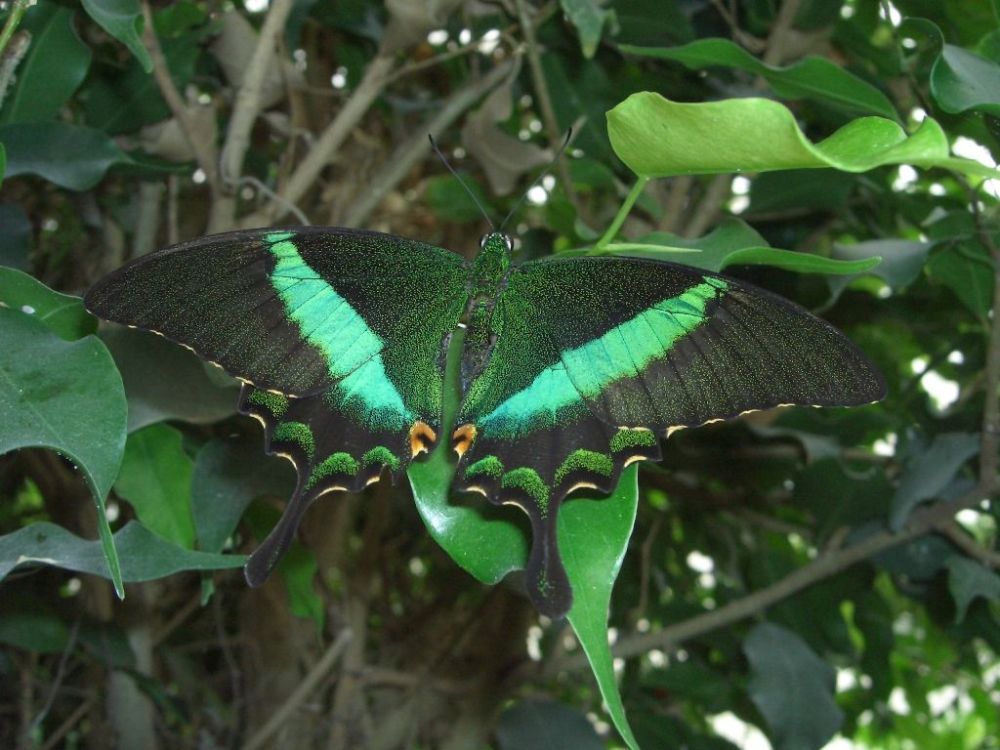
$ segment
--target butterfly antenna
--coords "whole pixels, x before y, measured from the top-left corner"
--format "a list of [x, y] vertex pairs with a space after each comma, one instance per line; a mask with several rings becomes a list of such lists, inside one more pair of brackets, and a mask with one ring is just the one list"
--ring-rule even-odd
[[551, 172], [557, 162], [561, 157], [570, 143], [573, 133], [572, 126], [567, 131], [563, 143], [554, 157], [548, 166], [533, 182], [506, 216], [501, 223], [498, 231], [502, 231], [507, 222], [523, 204], [527, 198], [531, 190], [544, 180]]
[[475, 194], [451, 165], [448, 160], [439, 148], [432, 134], [428, 133], [428, 139], [433, 149], [449, 171], [463, 187], [478, 208], [493, 232], [496, 228], [483, 206], [480, 202]]

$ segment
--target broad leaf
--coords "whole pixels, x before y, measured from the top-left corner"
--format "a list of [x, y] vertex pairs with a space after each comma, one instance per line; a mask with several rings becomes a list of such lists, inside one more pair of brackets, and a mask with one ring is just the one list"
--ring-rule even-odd
[[975, 53], [953, 45], [945, 44], [932, 69], [930, 80], [932, 96], [944, 111], [957, 114], [969, 110], [977, 110], [1000, 117], [1000, 65]]
[[65, 188], [81, 191], [94, 187], [111, 167], [118, 165], [134, 165], [135, 161], [118, 147], [108, 135], [98, 130], [59, 122], [43, 123], [16, 123], [0, 126], [0, 139], [7, 148], [7, 177], [25, 174], [34, 174]]
[[553, 750], [557, 748], [571, 748], [575, 750], [604, 750], [605, 746], [584, 714], [580, 710], [552, 700], [525, 699], [509, 707], [501, 714], [495, 729], [499, 750]]
[[153, 68], [151, 58], [142, 41], [141, 34], [143, 25], [142, 12], [139, 0], [83, 0], [83, 7], [90, 16], [111, 35], [123, 43], [139, 61], [147, 73], [151, 73]]
[[47, 1], [30, 8], [21, 27], [31, 33], [31, 42], [27, 52], [18, 66], [15, 81], [5, 100], [0, 116], [1, 122], [38, 122], [55, 118], [86, 77], [91, 61], [91, 51], [80, 39], [73, 26], [75, 11], [71, 8]]
[[582, 52], [586, 58], [593, 58], [601, 38], [604, 27], [614, 15], [612, 11], [603, 7], [603, 0], [559, 0], [563, 11], [570, 22], [576, 27], [580, 40]]
[[191, 480], [193, 463], [183, 450], [181, 433], [168, 425], [157, 424], [131, 434], [127, 441], [120, 473], [115, 485], [115, 492], [132, 505], [138, 518], [148, 529], [174, 544], [187, 549], [194, 549], [195, 531], [190, 502]]
[[979, 241], [963, 241], [944, 247], [934, 253], [926, 266], [927, 272], [931, 279], [947, 286], [968, 309], [981, 320], [986, 321], [993, 304], [993, 262]]
[[890, 524], [894, 530], [901, 528], [913, 509], [920, 504], [936, 497], [947, 487], [963, 464], [979, 452], [979, 437], [971, 433], [950, 433], [936, 436], [928, 447], [908, 457], [900, 478], [899, 484], [892, 499]]
[[97, 328], [97, 320], [86, 311], [80, 298], [56, 292], [27, 274], [11, 268], [0, 266], [0, 306], [18, 310], [34, 317], [62, 339], [69, 341], [78, 339], [95, 332]]
[[209, 442], [199, 451], [195, 463], [191, 483], [191, 507], [196, 529], [199, 549], [210, 551], [221, 551], [227, 539], [233, 534], [244, 512], [253, 500], [264, 496], [289, 497], [295, 486], [295, 473], [289, 462], [278, 457], [262, 456], [262, 440], [257, 438], [252, 440], [236, 442], [217, 439]]
[[810, 142], [799, 128], [794, 116], [785, 106], [769, 99], [751, 98], [702, 103], [677, 103], [651, 92], [635, 93], [607, 113], [609, 138], [616, 153], [636, 175], [651, 178], [690, 174], [705, 174], [830, 167], [849, 172], [862, 172], [887, 164], [911, 164], [926, 167], [945, 167], [980, 177], [999, 178], [1000, 173], [976, 162], [950, 157], [949, 141], [937, 121], [926, 118], [915, 132], [909, 136], [894, 122], [880, 117], [865, 117], [852, 121], [818, 144]]
[[744, 641], [743, 648], [750, 665], [749, 695], [767, 722], [776, 750], [820, 750], [843, 723], [843, 714], [834, 700], [835, 688], [835, 671], [817, 656], [797, 634], [780, 626], [762, 622], [754, 628]]
[[807, 98], [830, 103], [852, 111], [876, 114], [895, 120], [898, 116], [891, 102], [880, 90], [827, 59], [822, 57], [810, 56], [790, 66], [782, 67], [767, 65], [731, 41], [719, 38], [700, 39], [679, 47], [642, 47], [623, 44], [620, 49], [627, 53], [676, 61], [695, 71], [714, 66], [724, 66], [738, 69], [760, 76], [768, 81], [778, 96], [789, 99]]
[[98, 511], [98, 525], [104, 552], [119, 596], [123, 595], [119, 565], [105, 513], [104, 501], [119, 470], [125, 442], [126, 404], [121, 379], [107, 350], [97, 338], [91, 336], [68, 343], [49, 331], [42, 323], [19, 311], [0, 308], [0, 423], [0, 454], [19, 448], [37, 446], [53, 448], [69, 457], [79, 468], [91, 489]]
[[949, 590], [955, 602], [956, 608], [955, 622], [959, 623], [964, 620], [969, 606], [973, 600], [979, 597], [992, 601], [1000, 600], [1000, 575], [976, 561], [960, 555], [955, 555], [948, 559], [946, 565], [949, 572]]
[[[97, 540], [85, 540], [52, 523], [42, 522], [26, 526], [12, 533], [0, 537], [0, 581], [16, 568], [27, 565], [48, 565], [78, 572], [110, 578], [107, 562], [102, 552], [102, 543]], [[243, 555], [224, 555], [183, 549], [168, 542], [147, 529], [138, 522], [133, 521], [114, 534], [114, 541], [121, 555], [121, 579], [125, 582], [137, 582], [153, 580], [184, 571], [222, 570], [241, 566], [246, 561]]]

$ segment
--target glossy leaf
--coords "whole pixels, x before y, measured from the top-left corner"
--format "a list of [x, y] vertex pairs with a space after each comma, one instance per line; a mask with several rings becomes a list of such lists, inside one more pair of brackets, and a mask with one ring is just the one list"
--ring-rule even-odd
[[200, 424], [214, 422], [235, 413], [239, 389], [234, 381], [226, 376], [224, 382], [231, 385], [221, 387], [212, 377], [211, 372], [218, 369], [205, 364], [194, 354], [155, 335], [122, 327], [109, 327], [101, 331], [101, 336], [114, 358], [122, 377], [129, 406], [128, 428], [131, 433], [148, 425], [170, 419], [179, 419]]
[[950, 113], [959, 113], [969, 110], [983, 111], [996, 116], [1000, 114], [1000, 65], [963, 48], [946, 44], [934, 65], [930, 79], [932, 96], [942, 109]]
[[47, 0], [32, 7], [26, 15], [21, 28], [31, 34], [31, 43], [23, 59], [18, 66], [15, 82], [5, 99], [3, 108], [0, 112], [0, 122], [39, 122], [55, 118], [86, 77], [91, 61], [91, 50], [80, 39], [73, 25], [75, 13], [73, 9]]
[[182, 434], [175, 429], [163, 424], [157, 424], [131, 434], [127, 441], [120, 473], [115, 485], [115, 492], [132, 505], [140, 522], [150, 530], [168, 541], [187, 549], [194, 549], [195, 533], [190, 498], [193, 463], [182, 448]]
[[107, 350], [97, 338], [90, 336], [74, 342], [66, 342], [51, 333], [42, 323], [19, 311], [0, 308], [0, 350], [5, 354], [0, 360], [0, 454], [19, 448], [36, 446], [52, 448], [69, 457], [80, 468], [91, 490], [98, 510], [98, 526], [105, 555], [119, 596], [123, 595], [119, 564], [105, 514], [104, 501], [119, 470], [125, 442], [126, 406], [121, 379]]
[[[23, 209], [15, 203], [1, 202], [0, 207], [0, 266], [24, 270], [28, 265], [28, 257], [33, 227]], [[0, 143], [0, 176], [3, 169], [3, 147]]]
[[767, 722], [775, 750], [820, 750], [842, 725], [843, 714], [834, 700], [835, 688], [835, 671], [817, 656], [797, 634], [780, 626], [765, 622], [756, 626], [744, 641], [743, 648], [750, 665], [749, 696]]
[[70, 341], [78, 339], [95, 332], [97, 328], [97, 320], [86, 311], [80, 298], [54, 291], [24, 272], [0, 266], [0, 305], [31, 315], [64, 340]]
[[525, 699], [507, 708], [500, 716], [495, 730], [499, 750], [552, 750], [556, 748], [571, 748], [575, 750], [604, 750], [605, 746], [584, 714], [579, 710], [553, 700]]
[[890, 523], [893, 529], [901, 528], [913, 509], [920, 504], [936, 497], [947, 487], [963, 464], [979, 452], [979, 437], [971, 433], [950, 433], [936, 436], [928, 447], [910, 456], [907, 460], [891, 503], [891, 516]]
[[59, 122], [44, 123], [16, 123], [0, 126], [0, 139], [7, 148], [7, 177], [28, 174], [37, 175], [59, 186], [73, 190], [87, 190], [95, 186], [112, 166], [134, 164], [132, 158], [120, 149], [108, 135], [98, 130]]
[[148, 74], [153, 70], [152, 60], [141, 39], [141, 33], [143, 25], [142, 12], [139, 0], [83, 0], [83, 7], [94, 20], [110, 34], [124, 44], [139, 61]]
[[631, 750], [638, 750], [638, 745], [626, 718], [613, 667], [613, 661], [607, 636], [608, 618], [612, 589], [622, 564], [635, 521], [638, 502], [638, 465], [633, 465], [623, 473], [617, 487], [609, 498], [596, 500], [576, 498], [564, 504], [560, 512], [558, 533], [559, 543], [568, 577], [573, 587], [574, 603], [567, 617], [586, 654], [613, 723]]
[[[69, 639], [70, 629], [57, 615], [35, 602], [31, 607], [16, 607], [12, 612], [5, 606], [4, 611], [0, 612], [0, 644], [7, 645], [40, 653], [58, 654], [63, 652]], [[4, 537], [0, 537], [1, 544]]]
[[945, 247], [935, 253], [927, 264], [926, 269], [931, 279], [947, 286], [970, 311], [982, 320], [986, 320], [993, 304], [993, 263], [989, 255], [978, 241], [968, 241]]
[[262, 440], [258, 438], [237, 442], [217, 439], [209, 442], [199, 451], [195, 463], [191, 483], [191, 507], [196, 529], [199, 549], [210, 551], [221, 551], [227, 539], [233, 534], [244, 512], [253, 500], [264, 496], [289, 497], [295, 485], [295, 473], [289, 462], [278, 457], [266, 457], [262, 455]]
[[[888, 239], [862, 242], [851, 245], [834, 245], [832, 255], [835, 259], [848, 262], [874, 258], [878, 258], [882, 261], [863, 273], [881, 278], [894, 292], [909, 287], [919, 276], [934, 243], [923, 241]], [[827, 282], [832, 294], [831, 303], [858, 277], [853, 276], [828, 277]]]
[[955, 622], [960, 623], [965, 619], [968, 608], [975, 599], [981, 597], [991, 601], [1000, 600], [1000, 575], [986, 567], [981, 563], [963, 556], [954, 555], [946, 563], [949, 573], [949, 589], [956, 606]]
[[[802, 273], [842, 274], [855, 274], [870, 270], [879, 264], [881, 259], [876, 256], [851, 260], [840, 260], [817, 255], [768, 247], [765, 240], [753, 229], [740, 220], [730, 218], [706, 236], [690, 239], [664, 232], [654, 232], [620, 250], [612, 250], [612, 254], [671, 261], [718, 272], [730, 266], [745, 265], [766, 265]], [[691, 253], [691, 249], [698, 249], [698, 253]]]
[[899, 118], [891, 102], [880, 90], [826, 58], [811, 56], [786, 67], [767, 65], [733, 42], [726, 39], [711, 38], [698, 40], [679, 47], [643, 47], [623, 45], [619, 48], [626, 53], [676, 61], [695, 71], [714, 66], [730, 67], [760, 76], [768, 82], [778, 96], [788, 99], [811, 99], [830, 103], [852, 111], [874, 114], [894, 120]]
[[687, 174], [704, 174], [830, 167], [849, 172], [863, 172], [885, 164], [910, 164], [926, 167], [945, 167], [979, 177], [999, 177], [1000, 173], [976, 162], [951, 157], [948, 139], [936, 121], [927, 117], [909, 137], [895, 122], [880, 117], [866, 117], [852, 121], [821, 142], [812, 144], [800, 130], [794, 116], [785, 106], [769, 99], [751, 98], [702, 103], [677, 103], [649, 91], [633, 94], [607, 113], [609, 138], [616, 153], [636, 175], [653, 178]]
[[[110, 577], [100, 541], [83, 539], [52, 523], [42, 522], [28, 525], [12, 533], [0, 537], [0, 581], [16, 568], [28, 565], [47, 565], [106, 578]], [[121, 577], [124, 582], [137, 582], [153, 580], [184, 571], [222, 570], [242, 566], [246, 558], [241, 555], [224, 555], [183, 549], [159, 537], [136, 521], [131, 521], [114, 535], [114, 542], [121, 556]]]
[[580, 40], [582, 52], [586, 58], [592, 58], [596, 51], [605, 26], [613, 16], [613, 11], [604, 8], [602, 0], [560, 0], [561, 7], [568, 20], [576, 27]]

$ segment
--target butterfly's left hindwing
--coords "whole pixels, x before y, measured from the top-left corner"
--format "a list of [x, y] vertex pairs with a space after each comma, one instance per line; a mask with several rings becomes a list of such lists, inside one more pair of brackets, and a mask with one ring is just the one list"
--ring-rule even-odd
[[625, 466], [635, 461], [660, 459], [660, 439], [672, 428], [692, 426], [782, 404], [853, 405], [872, 402], [884, 396], [884, 383], [872, 363], [841, 333], [808, 312], [776, 296], [733, 279], [674, 264], [614, 258], [577, 258], [526, 263], [512, 271], [490, 324], [496, 341], [489, 364], [469, 387], [459, 415], [454, 441], [462, 457], [456, 476], [457, 487], [486, 495], [491, 501], [520, 505], [532, 520], [534, 541], [527, 571], [529, 592], [540, 611], [557, 617], [569, 609], [572, 599], [556, 546], [556, 519], [560, 502], [575, 489], [613, 490]]
[[388, 467], [395, 475], [417, 454], [432, 447], [441, 431], [443, 354], [465, 306], [467, 269], [460, 256], [426, 244], [384, 234], [329, 228], [302, 228], [248, 231], [207, 237], [137, 259], [92, 287], [85, 299], [88, 309], [105, 319], [154, 331], [188, 347], [245, 382], [239, 408], [264, 422], [268, 450], [293, 459], [299, 476], [298, 487], [279, 524], [247, 565], [247, 578], [260, 584], [290, 542], [303, 512], [311, 501], [330, 489], [360, 490]]

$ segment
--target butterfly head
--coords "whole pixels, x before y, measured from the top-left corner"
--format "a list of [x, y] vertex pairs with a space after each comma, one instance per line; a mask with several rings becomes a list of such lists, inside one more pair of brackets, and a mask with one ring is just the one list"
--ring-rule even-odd
[[473, 277], [479, 283], [494, 284], [500, 281], [506, 274], [510, 264], [510, 260], [513, 244], [510, 236], [502, 232], [493, 231], [484, 235], [480, 241], [480, 249], [473, 265]]

